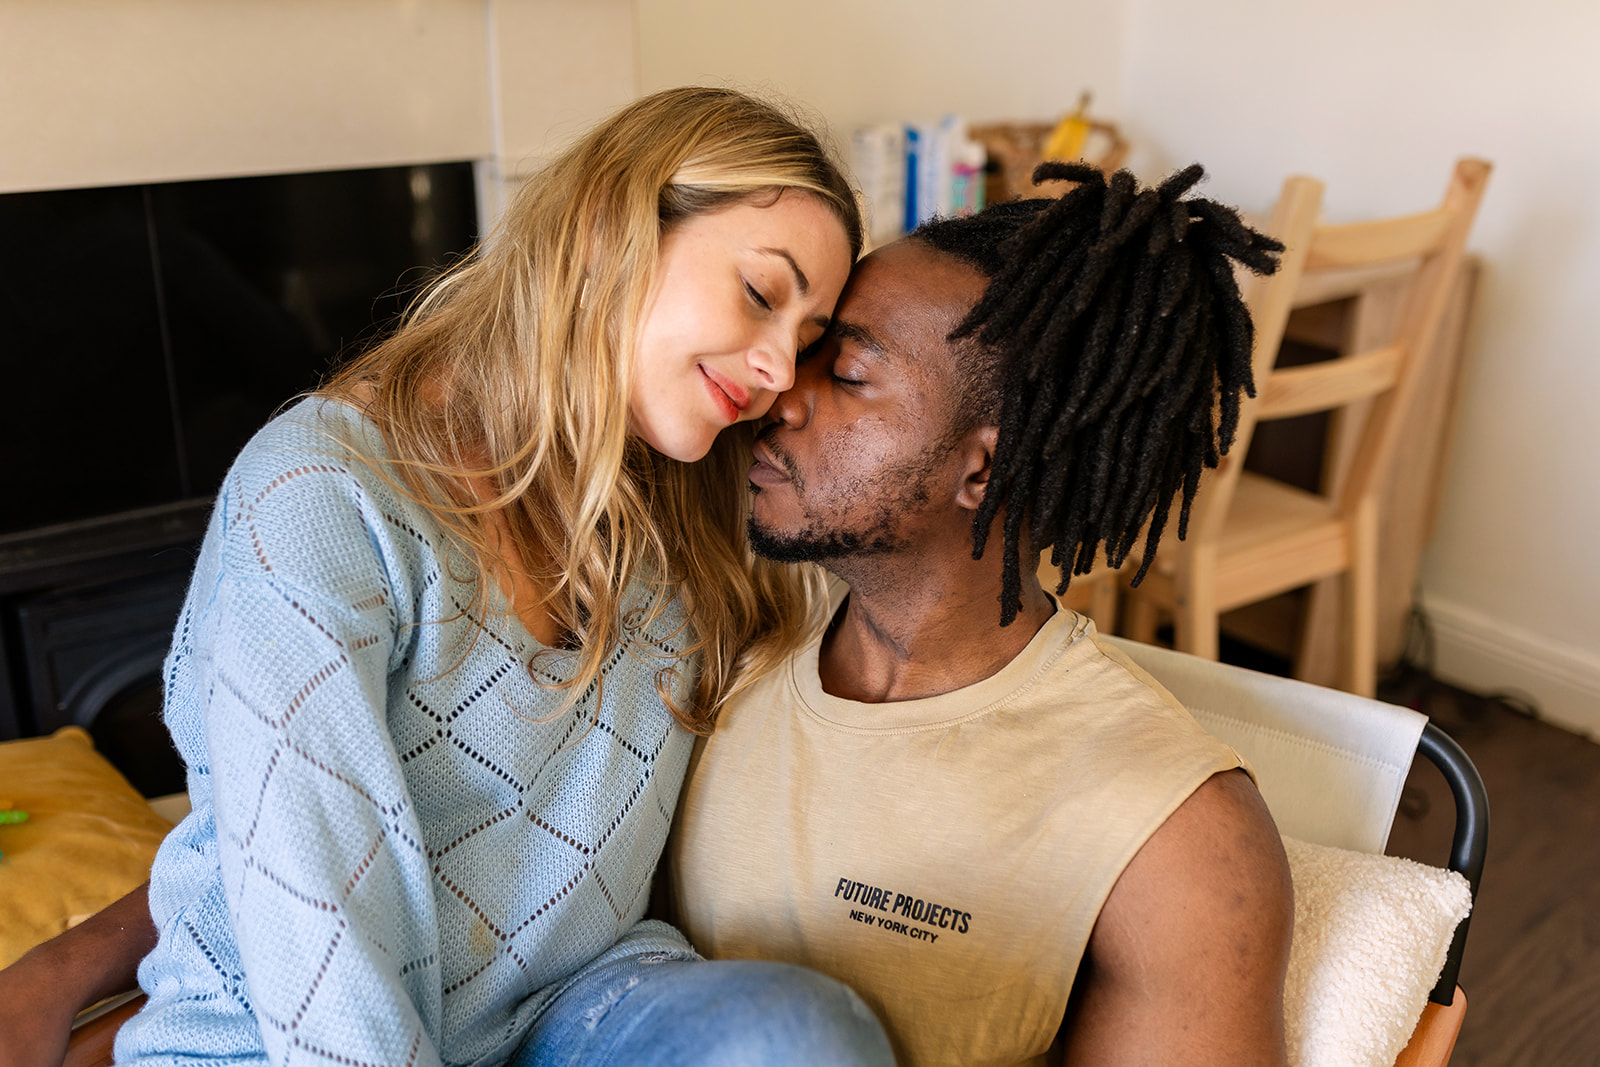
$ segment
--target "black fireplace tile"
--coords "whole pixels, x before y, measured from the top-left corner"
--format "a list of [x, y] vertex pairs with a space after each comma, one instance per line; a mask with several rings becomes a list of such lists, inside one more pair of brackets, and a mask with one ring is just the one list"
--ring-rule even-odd
[[174, 568], [121, 581], [99, 582], [22, 599], [15, 610], [27, 670], [34, 725], [42, 734], [71, 723], [90, 728], [104, 706], [121, 692], [144, 686], [152, 676], [158, 681], [189, 579], [188, 567]]
[[142, 795], [153, 798], [186, 791], [186, 769], [162, 720], [162, 689], [159, 675], [152, 675], [134, 681], [105, 702], [90, 729], [96, 750], [117, 768]]
[[407, 296], [441, 265], [470, 248], [475, 228], [471, 167], [465, 163], [434, 166], [276, 176], [164, 185], [151, 190], [167, 295], [175, 380], [190, 480], [196, 494], [213, 492], [239, 448], [284, 401], [316, 385], [338, 360], [384, 334], [396, 320]]
[[211, 494], [239, 448], [279, 405], [318, 382], [339, 355], [377, 337], [393, 323], [411, 290], [472, 245], [476, 226], [470, 164], [447, 164], [367, 171], [0, 196], [0, 740], [82, 721], [143, 789], [172, 789], [175, 763], [157, 718], [158, 670]]
[[[461, 163], [157, 185], [0, 195], [0, 510], [0, 535], [210, 495], [241, 445], [284, 401], [317, 384], [339, 357], [383, 335], [414, 290], [440, 267], [470, 249], [476, 229], [471, 166]], [[163, 303], [170, 347], [162, 345]]]
[[[26, 710], [29, 706], [27, 693], [17, 688], [13, 679], [10, 660], [15, 653], [20, 659], [20, 647], [13, 648], [14, 642], [6, 640], [0, 648], [0, 742], [34, 734], [31, 716], [25, 717]], [[8, 630], [8, 618], [0, 609], [0, 634]]]
[[5, 379], [0, 398], [0, 533], [147, 506], [178, 498], [181, 487], [166, 390], [160, 330], [141, 191], [135, 187], [13, 194], [0, 197], [0, 372]]

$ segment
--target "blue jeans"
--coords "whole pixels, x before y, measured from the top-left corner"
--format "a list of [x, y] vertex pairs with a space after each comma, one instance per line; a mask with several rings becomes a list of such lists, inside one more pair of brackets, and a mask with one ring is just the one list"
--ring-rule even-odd
[[605, 963], [581, 974], [548, 1005], [511, 1061], [509, 1067], [563, 1067], [648, 1064], [663, 1067], [760, 1067], [764, 1065], [893, 1065], [893, 1055], [878, 1020], [854, 992], [831, 978], [798, 966], [760, 961], [708, 961], [659, 952], [643, 952]]

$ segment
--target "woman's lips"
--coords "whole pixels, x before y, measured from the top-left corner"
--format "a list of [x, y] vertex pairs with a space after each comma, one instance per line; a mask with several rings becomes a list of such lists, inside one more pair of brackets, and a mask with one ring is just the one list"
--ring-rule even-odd
[[748, 392], [737, 384], [703, 365], [697, 366], [706, 380], [709, 391], [730, 424], [737, 421], [741, 413], [749, 407], [750, 399]]

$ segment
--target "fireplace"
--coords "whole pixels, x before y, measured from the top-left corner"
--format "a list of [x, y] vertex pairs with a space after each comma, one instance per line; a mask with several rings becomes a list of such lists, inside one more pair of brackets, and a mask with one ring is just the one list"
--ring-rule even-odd
[[338, 358], [384, 335], [416, 288], [470, 248], [478, 226], [471, 163], [436, 164], [0, 195], [0, 301], [7, 303], [0, 366], [0, 679], [0, 739], [41, 734], [72, 722], [84, 727], [138, 787], [152, 795], [182, 789], [181, 771], [158, 722], [160, 665], [215, 490], [240, 446], [284, 401], [317, 384]]
[[495, 0], [489, 3], [396, 4], [390, 0], [320, 0], [314, 4], [77, 1], [6, 5], [0, 17], [0, 305], [0, 740], [80, 721], [142, 790], [168, 791], [144, 778], [171, 750], [149, 726], [158, 695], [159, 663], [219, 478], [242, 442], [286, 399], [317, 382], [335, 355], [379, 333], [423, 274], [467, 248], [475, 231], [495, 220], [508, 192], [572, 137], [635, 96], [635, 15], [630, 0]]

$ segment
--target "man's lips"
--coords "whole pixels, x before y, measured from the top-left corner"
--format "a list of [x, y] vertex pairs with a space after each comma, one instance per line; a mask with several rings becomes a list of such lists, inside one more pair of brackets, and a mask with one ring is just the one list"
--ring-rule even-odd
[[706, 378], [714, 400], [722, 407], [730, 422], [737, 421], [739, 414], [749, 408], [750, 396], [747, 390], [725, 376], [702, 364], [698, 368]]
[[755, 462], [750, 469], [748, 476], [749, 481], [757, 486], [769, 487], [784, 484], [791, 479], [769, 450], [762, 443], [756, 442], [753, 451]]

